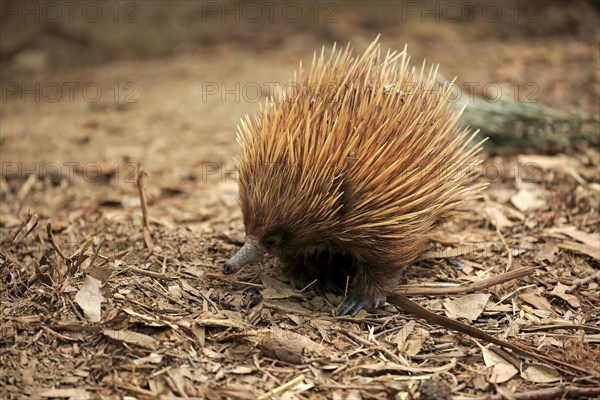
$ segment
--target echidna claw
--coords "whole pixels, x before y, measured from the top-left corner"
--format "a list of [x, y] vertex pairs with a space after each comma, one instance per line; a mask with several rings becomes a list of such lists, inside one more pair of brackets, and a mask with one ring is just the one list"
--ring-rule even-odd
[[363, 308], [371, 310], [377, 309], [380, 305], [384, 304], [386, 300], [386, 296], [382, 295], [378, 295], [370, 300], [361, 296], [356, 296], [356, 295], [348, 298], [339, 306], [337, 311], [337, 315], [341, 316], [350, 314], [351, 315], [355, 315]]
[[353, 297], [345, 300], [342, 304], [337, 311], [337, 315], [342, 316], [349, 314], [354, 315], [358, 313], [364, 306], [365, 301], [358, 298]]
[[381, 297], [376, 297], [373, 301], [373, 309], [375, 309], [379, 308], [381, 300], [382, 300]]

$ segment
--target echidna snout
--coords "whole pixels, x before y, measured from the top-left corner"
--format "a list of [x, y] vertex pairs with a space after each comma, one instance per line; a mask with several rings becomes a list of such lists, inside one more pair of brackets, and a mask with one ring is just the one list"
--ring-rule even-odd
[[252, 235], [247, 236], [245, 244], [238, 251], [235, 255], [225, 262], [222, 270], [224, 274], [231, 274], [236, 272], [247, 264], [260, 258], [266, 251], [265, 247], [261, 245], [257, 239]]

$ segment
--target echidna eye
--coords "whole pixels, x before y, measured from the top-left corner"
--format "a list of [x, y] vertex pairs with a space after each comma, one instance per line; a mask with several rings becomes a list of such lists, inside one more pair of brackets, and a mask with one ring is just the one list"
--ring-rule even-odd
[[270, 236], [265, 239], [265, 244], [268, 248], [272, 248], [276, 246], [280, 243], [280, 238], [277, 236]]

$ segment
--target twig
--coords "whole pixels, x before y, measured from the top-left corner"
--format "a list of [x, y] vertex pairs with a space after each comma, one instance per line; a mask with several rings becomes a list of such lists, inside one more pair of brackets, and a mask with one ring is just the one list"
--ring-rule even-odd
[[406, 366], [397, 364], [387, 363], [382, 363], [371, 365], [358, 364], [351, 367], [346, 370], [346, 373], [353, 371], [362, 369], [379, 371], [383, 370], [398, 371], [414, 373], [432, 373], [445, 372], [450, 370], [456, 367], [457, 363], [456, 358], [452, 358], [449, 362], [441, 366], [437, 367], [426, 367], [422, 366], [418, 367]]
[[66, 257], [58, 245], [55, 241], [53, 237], [51, 228], [51, 224], [50, 221], [47, 225], [47, 233], [48, 239], [50, 243], [54, 249], [64, 261], [68, 260], [68, 257]]
[[61, 339], [68, 341], [81, 341], [81, 339], [76, 338], [61, 334], [61, 333], [56, 332], [50, 328], [44, 325], [41, 325], [41, 328], [45, 331]]
[[19, 190], [17, 194], [17, 198], [21, 203], [25, 199], [33, 187], [36, 182], [38, 176], [34, 175], [29, 175]]
[[464, 286], [439, 288], [441, 287], [417, 287], [410, 285], [401, 285], [396, 288], [395, 292], [402, 295], [409, 296], [438, 296], [443, 295], [466, 294], [479, 291], [500, 284], [516, 279], [533, 274], [539, 267], [528, 267], [511, 271]]
[[501, 232], [498, 224], [497, 223], [496, 228], [496, 233], [497, 233], [507, 252], [508, 259], [506, 269], [506, 271], [509, 271], [512, 266], [513, 260], [512, 253], [509, 246]]
[[281, 380], [276, 377], [269, 372], [265, 368], [261, 367], [260, 363], [256, 354], [254, 354], [253, 357], [253, 362], [256, 368], [263, 373], [273, 380], [277, 385], [281, 385]]
[[578, 287], [584, 284], [594, 280], [600, 280], [600, 270], [598, 271], [597, 271], [593, 274], [589, 276], [583, 278], [577, 279], [573, 282], [573, 284], [566, 289], [566, 293], [570, 293], [576, 289]]
[[171, 280], [176, 278], [177, 277], [157, 272], [142, 269], [135, 267], [131, 266], [127, 269], [138, 274], [151, 277], [157, 279]]
[[142, 228], [144, 240], [147, 248], [152, 252], [154, 250], [155, 246], [152, 240], [150, 232], [149, 222], [147, 208], [147, 198], [143, 186], [143, 179], [149, 175], [142, 169], [140, 161], [138, 163], [138, 167], [137, 182], [138, 192], [141, 204], [142, 213], [143, 221], [143, 228]]
[[315, 279], [299, 291], [301, 293], [302, 293], [312, 286], [313, 284], [317, 282], [317, 279]]
[[105, 242], [106, 238], [104, 237], [101, 242], [100, 242], [96, 248], [92, 258], [88, 267], [88, 270], [92, 270], [94, 264], [96, 259], [97, 259], [99, 252]]
[[73, 263], [73, 267], [77, 270], [79, 270], [80, 265], [88, 258], [88, 256], [84, 254], [93, 242], [93, 237], [89, 237], [83, 245], [72, 254], [69, 258]]
[[268, 399], [275, 395], [281, 394], [297, 385], [302, 382], [305, 378], [304, 374], [302, 374], [281, 385], [260, 396], [259, 399], [262, 400]]
[[409, 366], [408, 362], [400, 356], [395, 354], [389, 350], [382, 346], [376, 341], [373, 342], [363, 338], [356, 334], [349, 331], [343, 332], [352, 339], [368, 347], [374, 349], [372, 350], [380, 351], [386, 354], [391, 358], [398, 364], [402, 365], [406, 367], [410, 367]]
[[[565, 387], [560, 387], [528, 391], [517, 393], [511, 393], [511, 398], [515, 400], [538, 400], [576, 398], [576, 399], [585, 398], [592, 398], [600, 395], [600, 387], [585, 387], [563, 386]], [[502, 394], [497, 394], [493, 395], [488, 395], [477, 397], [453, 396], [451, 400], [503, 400], [507, 398]]]
[[502, 303], [507, 299], [512, 297], [519, 292], [523, 291], [536, 286], [535, 284], [532, 284], [528, 285], [522, 286], [508, 293], [503, 296], [495, 303], [494, 302], [494, 306], [496, 306]]
[[[39, 221], [39, 217], [34, 213], [28, 210], [27, 214], [24, 218], [19, 226], [15, 232], [8, 247], [15, 245], [25, 239], [33, 230], [37, 226]], [[25, 233], [17, 242], [16, 239], [19, 234], [27, 225], [31, 220], [34, 215], [35, 217], [35, 222]]]
[[563, 329], [573, 329], [582, 330], [590, 332], [600, 333], [600, 327], [593, 326], [589, 325], [575, 324], [553, 324], [549, 325], [545, 325], [529, 327], [530, 328], [522, 327], [519, 331], [526, 332], [549, 331]]
[[429, 311], [405, 297], [399, 294], [394, 294], [388, 297], [389, 302], [414, 315], [424, 319], [430, 323], [445, 327], [468, 335], [471, 337], [483, 340], [500, 346], [509, 349], [522, 356], [529, 357], [536, 360], [554, 364], [556, 368], [572, 375], [574, 371], [582, 372], [589, 375], [594, 375], [593, 373], [583, 368], [568, 363], [536, 352], [526, 348], [522, 345], [504, 340], [494, 337], [479, 329], [463, 323]]

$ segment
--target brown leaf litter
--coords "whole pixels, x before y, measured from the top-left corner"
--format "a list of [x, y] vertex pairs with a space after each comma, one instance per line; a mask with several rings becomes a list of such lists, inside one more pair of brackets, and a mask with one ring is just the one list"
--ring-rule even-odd
[[[390, 394], [434, 398], [437, 389], [456, 399], [492, 391], [500, 393], [566, 388], [581, 394], [598, 383], [598, 355], [598, 260], [593, 252], [582, 248], [594, 248], [600, 224], [596, 207], [600, 193], [588, 184], [582, 187], [568, 174], [553, 173], [550, 182], [543, 179], [535, 184], [549, 194], [543, 205], [517, 219], [512, 198], [501, 191], [515, 192], [509, 181], [492, 185], [488, 199], [474, 204], [470, 215], [445, 224], [440, 240], [431, 244], [428, 255], [407, 271], [407, 284], [401, 287], [421, 305], [430, 311], [464, 321], [495, 337], [535, 348], [539, 355], [576, 366], [580, 372], [571, 372], [551, 362], [540, 362], [418, 319], [389, 304], [372, 314], [361, 311], [356, 317], [333, 317], [331, 311], [342, 299], [292, 289], [272, 259], [245, 269], [237, 279], [221, 275], [219, 266], [235, 248], [221, 228], [201, 234], [182, 226], [151, 219], [154, 211], [174, 200], [155, 198], [147, 207], [154, 251], [147, 248], [138, 209], [98, 207], [74, 216], [58, 212], [53, 217], [21, 211], [19, 219], [3, 218], [1, 264], [3, 323], [1, 333], [0, 368], [4, 397], [16, 397], [20, 393], [39, 397], [90, 398], [120, 394], [141, 398], [170, 397], [297, 398]], [[63, 188], [44, 187], [41, 193], [31, 192], [30, 209], [47, 196], [64, 194]], [[507, 249], [514, 255], [510, 279], [494, 280], [505, 273]], [[558, 246], [553, 262], [539, 255], [549, 243]], [[231, 221], [231, 226], [240, 228], [239, 213], [233, 220], [216, 215], [213, 220]], [[432, 383], [441, 372], [457, 384]], [[2, 193], [9, 203], [17, 204], [18, 191]], [[193, 201], [193, 195], [183, 188], [178, 202]], [[522, 269], [532, 267], [535, 275], [517, 275]], [[469, 251], [458, 251], [467, 237], [470, 243]], [[47, 227], [46, 233], [38, 227], [38, 221]], [[496, 236], [499, 229], [507, 245]], [[446, 286], [421, 286], [437, 282]]]

